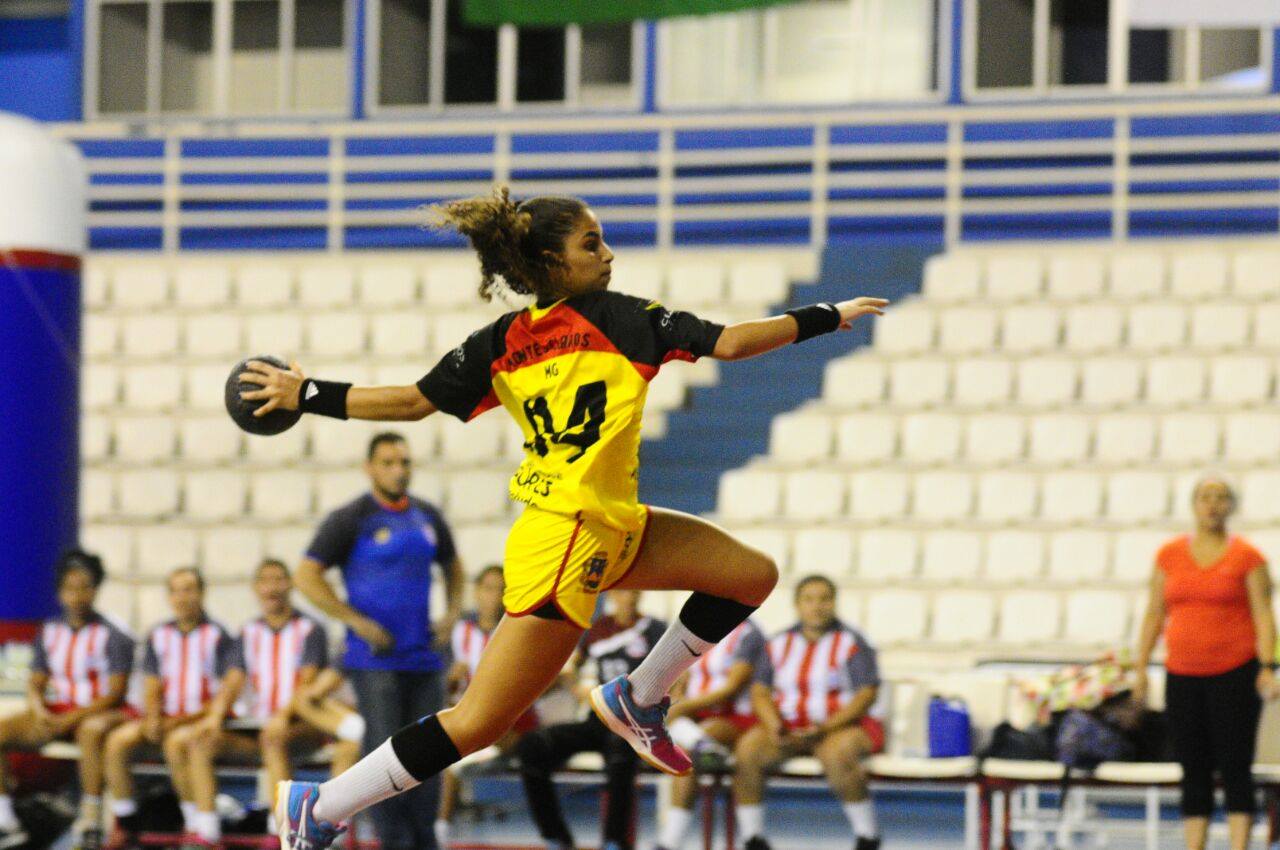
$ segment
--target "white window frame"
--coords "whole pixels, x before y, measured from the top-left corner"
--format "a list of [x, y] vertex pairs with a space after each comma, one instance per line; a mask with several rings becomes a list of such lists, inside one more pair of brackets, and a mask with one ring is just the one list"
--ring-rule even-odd
[[1108, 71], [1106, 84], [1077, 85], [1049, 84], [1048, 75], [1051, 0], [1034, 0], [1033, 51], [1033, 81], [1031, 86], [978, 88], [977, 81], [978, 0], [965, 0], [962, 40], [963, 60], [963, 97], [968, 102], [1103, 98], [1119, 95], [1161, 97], [1171, 94], [1211, 93], [1217, 96], [1252, 96], [1269, 92], [1273, 83], [1274, 28], [1259, 27], [1259, 56], [1264, 75], [1262, 85], [1252, 88], [1227, 89], [1205, 86], [1199, 78], [1201, 29], [1195, 25], [1186, 27], [1187, 55], [1183, 80], [1160, 83], [1129, 83], [1129, 45], [1130, 23], [1127, 0], [1110, 0], [1108, 31]]
[[494, 113], [557, 114], [568, 112], [596, 113], [640, 110], [642, 103], [644, 70], [645, 24], [639, 21], [631, 23], [631, 71], [630, 94], [626, 101], [612, 104], [583, 105], [580, 96], [581, 46], [581, 26], [566, 25], [565, 64], [565, 100], [522, 103], [516, 100], [518, 29], [513, 23], [498, 26], [497, 65], [497, 97], [493, 103], [446, 104], [444, 100], [445, 74], [446, 0], [431, 0], [429, 52], [429, 103], [383, 105], [379, 99], [382, 0], [366, 0], [364, 71], [364, 92], [365, 114], [369, 117], [410, 117], [428, 115], [489, 115]]

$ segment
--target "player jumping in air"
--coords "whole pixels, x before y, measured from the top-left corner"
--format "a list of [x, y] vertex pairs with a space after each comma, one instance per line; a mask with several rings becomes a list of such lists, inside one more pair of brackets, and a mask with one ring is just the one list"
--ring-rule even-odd
[[343, 774], [321, 784], [284, 781], [277, 791], [277, 814], [283, 850], [320, 850], [331, 843], [351, 816], [440, 772], [460, 758], [497, 741], [557, 677], [591, 619], [599, 593], [610, 588], [693, 591], [677, 618], [639, 668], [593, 689], [590, 703], [600, 719], [657, 769], [680, 776], [692, 769], [688, 756], [670, 740], [665, 724], [669, 688], [686, 669], [748, 617], [768, 597], [778, 578], [772, 559], [699, 517], [639, 504], [637, 492], [641, 416], [649, 382], [668, 360], [708, 356], [731, 362], [850, 326], [859, 315], [881, 314], [885, 299], [865, 298], [798, 308], [785, 315], [724, 326], [608, 289], [613, 258], [596, 215], [580, 199], [552, 196], [513, 202], [504, 187], [490, 196], [455, 201], [435, 208], [436, 224], [468, 237], [482, 264], [481, 297], [488, 300], [501, 277], [508, 289], [537, 301], [473, 333], [414, 386], [364, 387], [307, 378], [295, 362], [287, 371], [253, 360], [240, 379], [262, 387], [242, 394], [242, 399], [261, 402], [259, 417], [277, 409], [371, 420], [419, 420], [439, 410], [467, 421], [501, 404], [524, 430], [526, 457], [510, 482], [510, 497], [527, 504], [506, 541], [504, 605], [508, 613], [494, 633], [469, 687], [457, 705], [405, 727]]

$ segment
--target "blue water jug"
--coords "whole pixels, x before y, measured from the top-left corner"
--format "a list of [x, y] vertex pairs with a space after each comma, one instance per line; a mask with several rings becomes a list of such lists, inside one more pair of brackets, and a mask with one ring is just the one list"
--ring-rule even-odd
[[966, 703], [961, 700], [933, 696], [928, 705], [928, 723], [929, 757], [937, 758], [967, 756], [972, 754], [972, 745], [970, 715]]

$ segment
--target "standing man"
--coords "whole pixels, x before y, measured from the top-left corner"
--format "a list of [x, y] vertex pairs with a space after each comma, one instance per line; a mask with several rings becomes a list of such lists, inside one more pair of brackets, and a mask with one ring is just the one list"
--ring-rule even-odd
[[[323, 612], [347, 624], [348, 632], [343, 666], [357, 696], [358, 710], [367, 722], [363, 751], [370, 752], [402, 727], [442, 710], [445, 660], [438, 645], [447, 641], [461, 610], [463, 573], [449, 528], [437, 507], [408, 494], [412, 469], [407, 442], [399, 433], [383, 432], [371, 438], [365, 466], [372, 490], [328, 515], [319, 528], [295, 576], [298, 589]], [[439, 780], [433, 779], [372, 809], [373, 822], [384, 850], [437, 850], [432, 825], [438, 808]], [[429, 607], [433, 562], [441, 565], [446, 583], [446, 614], [441, 621], [432, 624]], [[347, 600], [343, 603], [324, 574], [330, 568], [341, 569]]]

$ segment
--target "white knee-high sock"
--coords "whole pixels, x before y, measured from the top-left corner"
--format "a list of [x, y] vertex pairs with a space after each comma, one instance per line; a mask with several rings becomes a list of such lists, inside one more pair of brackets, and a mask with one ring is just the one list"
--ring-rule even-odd
[[322, 784], [319, 790], [319, 798], [312, 811], [317, 819], [336, 823], [347, 820], [356, 813], [420, 784], [402, 765], [389, 739], [343, 773]]
[[451, 826], [449, 821], [438, 818], [433, 823], [433, 830], [437, 845], [440, 850], [447, 850], [450, 840]]
[[747, 805], [739, 804], [736, 808], [736, 819], [740, 840], [744, 842], [754, 837], [762, 836], [764, 827], [763, 804], [753, 804]]
[[9, 830], [19, 825], [19, 823], [14, 810], [11, 795], [0, 793], [0, 829]]
[[688, 832], [693, 816], [692, 810], [671, 806], [666, 810], [663, 823], [659, 832], [658, 847], [664, 850], [679, 850]]
[[843, 808], [850, 823], [856, 837], [865, 838], [875, 838], [879, 835], [878, 825], [873, 805], [870, 799], [864, 801], [843, 804]]
[[640, 707], [654, 705], [663, 699], [679, 677], [707, 651], [714, 647], [715, 643], [706, 641], [693, 634], [680, 620], [676, 619], [641, 663], [629, 676], [633, 698]]

